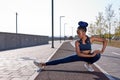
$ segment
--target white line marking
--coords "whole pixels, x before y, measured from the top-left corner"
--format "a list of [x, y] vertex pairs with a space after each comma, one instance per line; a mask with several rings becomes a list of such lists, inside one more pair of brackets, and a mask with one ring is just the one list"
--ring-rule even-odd
[[120, 55], [119, 53], [113, 52], [112, 51], [113, 54]]
[[105, 76], [109, 78], [111, 80], [115, 80], [111, 75], [104, 70], [98, 65], [95, 63], [94, 64], [101, 72], [105, 74]]

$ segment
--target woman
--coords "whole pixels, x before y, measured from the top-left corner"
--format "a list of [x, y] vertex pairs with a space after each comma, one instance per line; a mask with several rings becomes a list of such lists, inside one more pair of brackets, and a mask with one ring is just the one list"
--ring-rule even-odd
[[[77, 29], [77, 33], [79, 38], [81, 39], [79, 41], [78, 39], [75, 43], [75, 47], [76, 53], [77, 54], [69, 56], [64, 58], [51, 61], [45, 63], [41, 63], [34, 61], [34, 64], [40, 68], [45, 67], [43, 66], [55, 65], [65, 63], [77, 61], [84, 61], [87, 63], [83, 65], [85, 66], [85, 68], [89, 71], [93, 72], [94, 70], [91, 65], [95, 62], [99, 60], [101, 56], [101, 55], [104, 51], [106, 47], [107, 43], [107, 40], [100, 38], [92, 37], [88, 37], [86, 34], [88, 23], [86, 22], [81, 21], [77, 24], [79, 25]], [[103, 44], [103, 46], [101, 50], [94, 50], [92, 53], [91, 50], [91, 43], [95, 42], [94, 41], [102, 42]]]

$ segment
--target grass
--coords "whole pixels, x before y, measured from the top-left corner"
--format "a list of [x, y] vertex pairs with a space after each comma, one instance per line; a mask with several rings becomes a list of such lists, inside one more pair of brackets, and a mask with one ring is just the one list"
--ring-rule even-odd
[[[111, 40], [111, 42], [108, 41], [107, 47], [108, 46], [110, 46], [120, 48], [120, 40]], [[96, 44], [102, 44], [99, 42], [93, 42]]]

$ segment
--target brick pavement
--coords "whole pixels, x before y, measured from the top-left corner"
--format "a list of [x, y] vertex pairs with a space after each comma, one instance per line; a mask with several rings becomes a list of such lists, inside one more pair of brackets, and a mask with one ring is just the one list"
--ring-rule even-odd
[[3, 58], [5, 59], [0, 59], [1, 63], [0, 64], [0, 80], [28, 80], [30, 76], [34, 73], [35, 70], [33, 69], [37, 68], [31, 63], [34, 61], [28, 61], [20, 59], [7, 59]]
[[[73, 63], [68, 63], [52, 66], [47, 66], [44, 71], [40, 72], [39, 75], [34, 79], [37, 80], [109, 80], [100, 70], [93, 65], [93, 68], [96, 70], [93, 72], [89, 72], [85, 69], [83, 65], [85, 63], [83, 62], [71, 62]], [[69, 43], [71, 42], [65, 42], [58, 50], [55, 54], [51, 59], [51, 60], [64, 57], [72, 54], [75, 52], [73, 46]]]
[[33, 60], [36, 59], [40, 60], [41, 61], [46, 61], [53, 52], [59, 47], [60, 43], [56, 41], [55, 44], [55, 48], [53, 48], [55, 49], [51, 48], [51, 44], [42, 45], [38, 46], [29, 47], [25, 48], [15, 49], [11, 50], [3, 51], [0, 52], [0, 80], [34, 80], [34, 79], [38, 74], [37, 75], [36, 71], [38, 68], [33, 64]]

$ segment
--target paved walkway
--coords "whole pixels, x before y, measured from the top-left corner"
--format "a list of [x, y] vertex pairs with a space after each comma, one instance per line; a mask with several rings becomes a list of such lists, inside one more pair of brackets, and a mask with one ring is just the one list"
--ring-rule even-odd
[[11, 50], [5, 51], [1, 51], [0, 54], [0, 80], [34, 80], [34, 78], [39, 74], [35, 71], [38, 69], [33, 63], [33, 60], [37, 59], [44, 62], [48, 59], [49, 59], [49, 58], [60, 45], [60, 42], [56, 41], [55, 44], [55, 48], [53, 48], [55, 49], [51, 48], [51, 43], [49, 44], [37, 46], [24, 48]]
[[[59, 41], [55, 41], [55, 49], [51, 48], [51, 43], [49, 44], [37, 46], [24, 48], [11, 50], [4, 51], [0, 51], [0, 80], [57, 80], [55, 79], [64, 80], [99, 80], [108, 80], [100, 70], [94, 66], [93, 67], [95, 68], [95, 72], [92, 73], [87, 71], [83, 66], [84, 62], [78, 62], [62, 64], [54, 66], [50, 66], [45, 68], [45, 71], [39, 73], [37, 70], [38, 68], [33, 64], [33, 60], [35, 60], [36, 59], [42, 61], [40, 62], [45, 62], [49, 60], [50, 59], [55, 59], [63, 57], [70, 55], [74, 53], [74, 49], [69, 42], [61, 43], [61, 45]], [[112, 60], [113, 62], [117, 60], [117, 63], [119, 63], [118, 58], [119, 57], [118, 53], [119, 53], [119, 48], [116, 53], [114, 51], [114, 54], [118, 55], [118, 56], [115, 56], [115, 60]], [[100, 61], [104, 59], [104, 54], [101, 59], [97, 63], [101, 65], [101, 64], [105, 64], [107, 63], [104, 61]], [[116, 77], [114, 80], [119, 80], [119, 74], [115, 74], [114, 72], [113, 76]], [[101, 67], [104, 69], [104, 67], [107, 72], [109, 72], [106, 70], [110, 70], [106, 64], [106, 67], [104, 66]], [[114, 68], [115, 71], [119, 70], [119, 68]], [[112, 54], [108, 54], [111, 56], [113, 56], [114, 55]], [[105, 57], [106, 57], [107, 53], [106, 52]], [[99, 62], [103, 62], [104, 63], [99, 63]], [[111, 67], [114, 66], [116, 65], [112, 65]], [[110, 49], [108, 50], [111, 50], [114, 48]], [[111, 52], [109, 51], [109, 52], [107, 51], [109, 53]], [[60, 48], [58, 47], [61, 46]], [[110, 58], [109, 61], [111, 60]], [[110, 63], [112, 62], [107, 62]], [[57, 49], [57, 53], [56, 51]]]
[[[37, 80], [109, 80], [100, 70], [93, 65], [93, 66], [95, 70], [94, 72], [89, 72], [85, 69], [83, 65], [85, 63], [83, 62], [72, 62], [74, 63], [69, 63], [63, 64], [52, 66], [47, 66], [44, 71], [40, 72], [39, 75], [34, 79]], [[69, 55], [73, 54], [75, 51], [74, 52], [74, 47], [69, 43], [71, 42], [65, 42], [57, 51], [53, 57], [52, 56], [51, 60], [59, 58], [62, 58]]]

